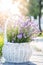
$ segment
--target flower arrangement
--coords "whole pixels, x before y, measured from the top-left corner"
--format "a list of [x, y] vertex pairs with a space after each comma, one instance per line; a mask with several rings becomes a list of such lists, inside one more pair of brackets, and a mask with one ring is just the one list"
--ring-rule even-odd
[[25, 21], [21, 18], [20, 20], [20, 17], [18, 21], [15, 21], [13, 28], [10, 29], [12, 30], [8, 30], [7, 33], [7, 37], [9, 42], [18, 43], [22, 43], [31, 41], [31, 36], [35, 33], [33, 32], [38, 32], [40, 31], [36, 29], [35, 31], [35, 27], [37, 26], [28, 19]]
[[[14, 63], [15, 62], [15, 63], [22, 63], [22, 62], [26, 62], [29, 61], [29, 58], [31, 57], [31, 54], [32, 54], [32, 50], [30, 46], [30, 42], [32, 40], [32, 35], [35, 33], [36, 34], [36, 32], [39, 33], [39, 30], [37, 29], [37, 26], [34, 24], [35, 23], [29, 20], [29, 19], [23, 20], [23, 18], [22, 17], [17, 20], [15, 20], [14, 18], [12, 19], [12, 17], [10, 19], [7, 20], [8, 23], [9, 23], [9, 27], [6, 25], [8, 28], [7, 28], [7, 31], [5, 31], [5, 34], [7, 32], [6, 38], [5, 38], [5, 43], [3, 47], [2, 52], [3, 52], [3, 56], [6, 59], [7, 62], [13, 62]], [[7, 41], [6, 41], [6, 38], [7, 38]], [[13, 43], [15, 43], [14, 45]], [[14, 21], [12, 22], [12, 21]], [[13, 22], [15, 22], [13, 23]], [[9, 44], [7, 45], [7, 44]], [[23, 52], [21, 53], [21, 52]], [[12, 22], [12, 23], [11, 23]], [[11, 24], [11, 25], [10, 25]], [[36, 27], [35, 26], [36, 26]], [[19, 44], [20, 43], [20, 44]], [[6, 53], [7, 53], [7, 54]], [[6, 55], [5, 55], [6, 54]]]

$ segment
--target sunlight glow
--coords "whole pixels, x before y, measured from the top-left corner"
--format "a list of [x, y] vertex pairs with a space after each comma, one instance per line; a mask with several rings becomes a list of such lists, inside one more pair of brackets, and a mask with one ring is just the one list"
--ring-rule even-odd
[[4, 12], [8, 11], [12, 13], [13, 14], [20, 14], [19, 8], [20, 4], [19, 2], [14, 2], [16, 3], [12, 4], [12, 0], [1, 0], [0, 5], [0, 12]]
[[9, 0], [1, 0], [0, 5], [0, 11], [3, 12], [7, 10], [8, 10], [11, 5], [11, 1]]

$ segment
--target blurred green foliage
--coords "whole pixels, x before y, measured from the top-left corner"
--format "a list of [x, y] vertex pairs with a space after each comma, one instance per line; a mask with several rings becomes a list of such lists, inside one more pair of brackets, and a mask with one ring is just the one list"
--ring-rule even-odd
[[2, 33], [0, 33], [0, 57], [2, 54], [2, 49], [4, 42], [4, 38]]
[[37, 18], [37, 16], [38, 16], [40, 11], [39, 10], [39, 0], [29, 0], [28, 7], [27, 6], [28, 10], [28, 11], [27, 15], [30, 16], [28, 15], [33, 16], [35, 17], [33, 18]]

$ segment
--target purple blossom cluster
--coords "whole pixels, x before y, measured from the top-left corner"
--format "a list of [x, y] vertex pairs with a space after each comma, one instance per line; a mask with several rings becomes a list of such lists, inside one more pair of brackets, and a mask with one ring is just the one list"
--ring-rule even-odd
[[[33, 34], [37, 34], [40, 33], [39, 29], [37, 24], [35, 24], [35, 21], [31, 21], [28, 19], [27, 18], [24, 22], [23, 17], [19, 17], [18, 21], [16, 21], [15, 20], [14, 27], [13, 39], [18, 39], [16, 41], [18, 40], [21, 41], [21, 38], [23, 40], [22, 43], [25, 39], [25, 42], [27, 38], [31, 38]], [[15, 34], [17, 35], [14, 35]], [[14, 40], [14, 41], [15, 41], [15, 40]]]
[[[39, 28], [37, 24], [35, 24], [35, 21], [31, 21], [28, 19], [25, 21], [23, 21], [22, 17], [21, 19], [19, 18], [17, 25], [19, 25], [19, 31], [18, 29], [19, 33], [23, 33], [23, 29], [28, 30], [26, 32], [30, 35], [35, 34], [40, 33], [40, 32]], [[24, 31], [24, 33], [25, 33], [25, 32]], [[32, 34], [30, 34], [30, 33], [31, 33]]]

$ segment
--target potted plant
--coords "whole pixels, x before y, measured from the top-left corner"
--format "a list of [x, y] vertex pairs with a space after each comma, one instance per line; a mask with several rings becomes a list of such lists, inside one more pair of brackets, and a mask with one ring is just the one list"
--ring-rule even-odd
[[[16, 63], [26, 62], [29, 61], [29, 59], [32, 53], [32, 51], [30, 47], [30, 42], [31, 42], [31, 35], [32, 35], [32, 31], [34, 30], [32, 28], [30, 22], [27, 19], [26, 21], [23, 21], [22, 19], [19, 19], [18, 21], [14, 22], [14, 27], [9, 30], [9, 27], [8, 30], [7, 30], [7, 27], [9, 20], [11, 20], [14, 21], [13, 18], [11, 18], [6, 21], [6, 23], [5, 23], [5, 32], [4, 32], [4, 46], [3, 46], [2, 52], [5, 59], [6, 59], [6, 62], [16, 62]], [[6, 30], [7, 30], [7, 31]], [[6, 34], [7, 33], [7, 34]]]

